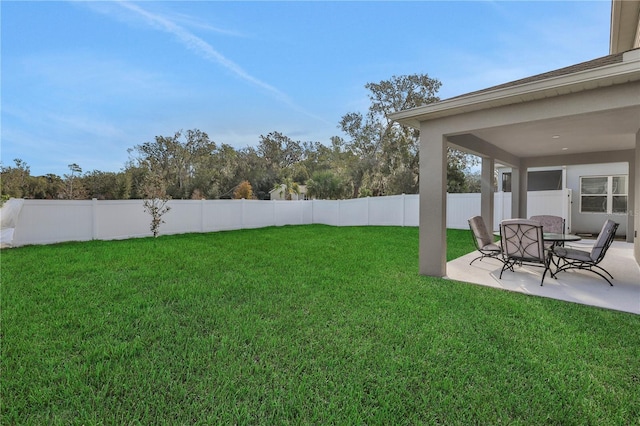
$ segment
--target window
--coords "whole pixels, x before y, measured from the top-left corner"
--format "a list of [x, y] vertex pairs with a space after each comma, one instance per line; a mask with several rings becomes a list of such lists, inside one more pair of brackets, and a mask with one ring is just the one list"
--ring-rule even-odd
[[505, 192], [511, 192], [511, 176], [512, 176], [511, 172], [507, 172], [502, 174], [502, 191]]
[[537, 191], [560, 190], [562, 189], [562, 170], [551, 170], [547, 171], [542, 171], [528, 172], [528, 191]]
[[[534, 191], [562, 190], [562, 170], [550, 170], [548, 171], [532, 171], [527, 173], [527, 191]], [[505, 192], [511, 192], [511, 172], [502, 173], [502, 190]]]
[[581, 213], [626, 214], [627, 210], [628, 190], [627, 176], [621, 175], [617, 176], [597, 176], [581, 177], [580, 186], [580, 209]]

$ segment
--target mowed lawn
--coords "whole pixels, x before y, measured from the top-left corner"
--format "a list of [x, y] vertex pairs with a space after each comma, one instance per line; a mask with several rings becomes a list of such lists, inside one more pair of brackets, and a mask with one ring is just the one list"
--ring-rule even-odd
[[[418, 275], [418, 229], [395, 227], [338, 227], [308, 225], [113, 241], [98, 241], [18, 248], [1, 251], [1, 424], [262, 424], [269, 425], [292, 424], [484, 424], [638, 425], [640, 417], [640, 316]], [[449, 260], [474, 250], [468, 232], [448, 230]]]

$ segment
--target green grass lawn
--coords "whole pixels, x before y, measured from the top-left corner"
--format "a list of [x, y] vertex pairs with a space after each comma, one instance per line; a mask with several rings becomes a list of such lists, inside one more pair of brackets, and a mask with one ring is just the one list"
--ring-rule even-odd
[[[418, 229], [394, 227], [336, 227], [308, 225], [115, 241], [98, 241], [17, 248], [1, 252], [1, 424], [394, 424], [488, 424], [637, 425], [640, 418], [640, 316], [418, 275]], [[468, 231], [448, 231], [449, 259], [474, 250]]]

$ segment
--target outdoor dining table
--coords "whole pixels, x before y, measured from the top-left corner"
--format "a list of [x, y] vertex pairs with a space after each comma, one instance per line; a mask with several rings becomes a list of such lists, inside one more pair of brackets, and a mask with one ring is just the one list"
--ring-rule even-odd
[[552, 247], [558, 245], [562, 245], [566, 242], [573, 242], [580, 241], [581, 237], [577, 235], [571, 234], [549, 233], [543, 233], [543, 238], [545, 242], [551, 242]]
[[[550, 233], [543, 233], [543, 241], [548, 242], [553, 246], [562, 245], [566, 242], [574, 242], [579, 241], [582, 239], [580, 236], [572, 234]], [[501, 235], [499, 231], [492, 233], [499, 238]]]
[[[548, 249], [549, 262], [553, 264], [557, 269], [559, 265], [558, 261], [553, 259], [553, 251], [554, 247], [559, 246], [563, 246], [565, 242], [574, 242], [579, 241], [582, 239], [580, 236], [572, 234], [552, 233], [543, 233], [543, 240], [547, 243], [552, 243]], [[493, 234], [498, 237], [502, 236], [500, 232], [494, 232]], [[552, 271], [550, 276], [555, 277], [554, 273]]]

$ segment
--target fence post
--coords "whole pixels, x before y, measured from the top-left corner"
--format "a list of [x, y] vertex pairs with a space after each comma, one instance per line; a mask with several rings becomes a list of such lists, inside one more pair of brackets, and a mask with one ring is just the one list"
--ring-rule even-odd
[[92, 239], [97, 239], [98, 235], [98, 225], [97, 220], [98, 222], [97, 207], [97, 198], [92, 198]]
[[204, 199], [201, 198], [200, 201], [200, 233], [204, 233]]
[[366, 198], [366, 202], [367, 220], [367, 226], [371, 225], [370, 224], [370, 198], [368, 195]]
[[402, 207], [402, 220], [401, 218], [402, 223], [401, 226], [404, 227], [405, 225], [405, 218], [406, 202], [405, 195], [406, 194], [402, 193], [402, 199], [401, 197]]
[[243, 197], [241, 200], [241, 229], [244, 229], [245, 227], [245, 200]]
[[304, 197], [303, 200], [298, 202], [300, 214], [300, 225], [304, 225]]

